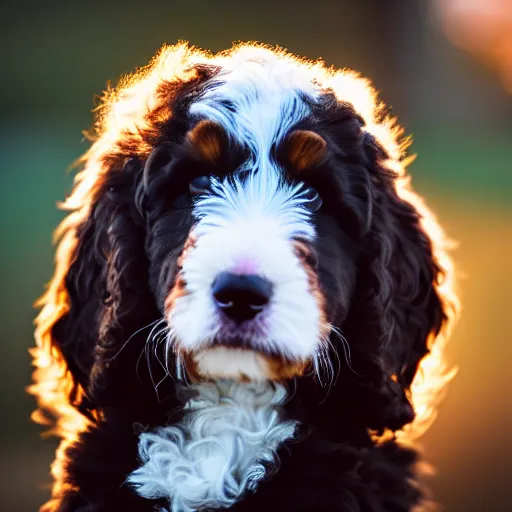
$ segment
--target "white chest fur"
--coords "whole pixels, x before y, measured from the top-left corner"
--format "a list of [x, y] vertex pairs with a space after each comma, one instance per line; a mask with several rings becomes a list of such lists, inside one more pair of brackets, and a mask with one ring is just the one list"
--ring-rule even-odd
[[143, 465], [128, 476], [128, 482], [132, 484], [138, 494], [146, 498], [168, 498], [170, 512], [188, 512], [212, 508], [227, 508], [240, 499], [246, 490], [253, 490], [264, 477], [268, 467], [277, 467], [276, 451], [280, 443], [294, 436], [296, 421], [281, 419], [280, 407], [285, 397], [285, 391], [283, 387], [266, 383], [237, 383], [229, 381], [220, 381], [215, 383], [203, 383], [192, 386], [197, 395], [187, 401], [184, 406], [185, 414], [182, 420], [175, 425], [162, 427], [153, 432], [141, 433], [139, 443], [139, 454]]

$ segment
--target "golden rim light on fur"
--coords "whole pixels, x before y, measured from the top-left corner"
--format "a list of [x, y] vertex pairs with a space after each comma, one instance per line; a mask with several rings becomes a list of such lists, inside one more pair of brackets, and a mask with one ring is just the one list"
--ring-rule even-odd
[[[84, 168], [76, 177], [74, 190], [62, 206], [69, 214], [57, 229], [56, 238], [58, 244], [55, 272], [46, 292], [37, 303], [42, 309], [36, 320], [36, 347], [31, 351], [36, 369], [30, 392], [37, 396], [42, 410], [51, 411], [55, 421], [51, 431], [71, 441], [78, 432], [87, 428], [88, 422], [71, 404], [73, 396], [83, 392], [79, 384], [73, 382], [60, 351], [52, 340], [51, 328], [68, 311], [69, 301], [64, 281], [67, 272], [75, 257], [77, 242], [77, 228], [89, 216], [91, 207], [103, 186], [106, 174], [109, 170], [122, 167], [122, 163], [127, 156], [147, 158], [159, 136], [159, 130], [173, 115], [168, 98], [168, 91], [195, 77], [194, 64], [221, 65], [232, 56], [249, 48], [270, 48], [256, 44], [241, 44], [228, 51], [214, 55], [190, 46], [186, 42], [173, 46], [164, 46], [149, 65], [121, 79], [117, 88], [105, 91], [102, 104], [98, 109], [92, 146], [79, 162]], [[324, 88], [331, 89], [339, 99], [352, 104], [366, 124], [366, 129], [385, 147], [389, 157], [386, 166], [397, 174], [396, 188], [399, 196], [413, 205], [420, 213], [422, 227], [432, 239], [435, 258], [445, 273], [444, 283], [439, 283], [439, 292], [453, 320], [458, 306], [454, 291], [453, 268], [447, 253], [448, 245], [447, 240], [432, 214], [412, 190], [404, 173], [404, 151], [409, 143], [408, 139], [402, 140], [402, 130], [391, 117], [383, 116], [383, 110], [370, 83], [352, 71], [337, 71], [326, 67], [322, 61], [315, 62], [300, 60], [280, 49], [271, 49], [279, 58], [286, 61], [293, 61], [309, 68], [312, 77]], [[410, 389], [411, 399], [416, 411], [416, 420], [397, 435], [402, 440], [416, 438], [427, 429], [435, 417], [435, 406], [442, 390], [453, 375], [453, 371], [448, 371], [444, 357], [444, 346], [452, 321], [440, 334], [435, 343], [430, 342], [431, 351], [422, 361]], [[50, 419], [38, 412], [33, 415], [35, 422], [50, 423]], [[56, 462], [54, 472], [59, 467]]]

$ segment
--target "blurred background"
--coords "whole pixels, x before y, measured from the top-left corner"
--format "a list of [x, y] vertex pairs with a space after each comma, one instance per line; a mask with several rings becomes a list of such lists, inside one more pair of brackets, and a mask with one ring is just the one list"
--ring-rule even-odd
[[512, 511], [512, 444], [509, 437], [512, 429], [511, 369], [512, 205], [512, 0], [306, 0], [246, 0], [177, 2], [170, 0], [83, 2], [26, 0], [4, 4], [1, 22], [0, 139], [1, 148], [0, 185], [0, 323], [2, 327], [0, 387], [0, 435], [2, 511], [34, 511], [48, 495], [49, 467], [57, 442], [39, 439], [40, 428], [28, 420], [35, 403], [23, 390], [30, 381], [30, 361], [27, 350], [32, 344], [33, 303], [52, 274], [51, 234], [61, 217], [55, 204], [71, 190], [72, 176], [65, 169], [88, 147], [80, 132], [91, 125], [94, 98], [109, 82], [147, 62], [164, 42], [173, 43], [182, 38], [214, 52], [229, 47], [234, 40], [256, 40], [281, 46], [308, 58], [322, 57], [330, 65], [355, 68], [371, 79], [415, 140], [412, 150], [419, 155], [410, 168], [417, 190], [424, 194], [451, 237], [460, 243], [454, 255], [459, 269], [463, 314], [449, 346], [448, 359], [460, 369], [440, 409], [437, 421], [423, 439], [424, 450], [440, 475], [432, 482], [437, 496], [449, 512]]

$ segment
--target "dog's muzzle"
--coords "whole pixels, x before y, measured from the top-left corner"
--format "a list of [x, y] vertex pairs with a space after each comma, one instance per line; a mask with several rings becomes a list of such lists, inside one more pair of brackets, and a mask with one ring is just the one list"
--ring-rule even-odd
[[318, 352], [325, 338], [327, 324], [323, 296], [320, 291], [312, 242], [315, 233], [303, 204], [312, 200], [307, 193], [296, 197], [292, 191], [278, 189], [283, 197], [275, 199], [277, 192], [266, 197], [262, 184], [259, 188], [250, 180], [233, 188], [226, 182], [210, 192], [194, 208], [199, 220], [192, 230], [178, 262], [178, 272], [175, 283], [166, 300], [165, 312], [170, 331], [170, 349], [184, 362], [189, 376], [197, 378], [230, 378], [246, 380], [284, 380], [303, 373]]

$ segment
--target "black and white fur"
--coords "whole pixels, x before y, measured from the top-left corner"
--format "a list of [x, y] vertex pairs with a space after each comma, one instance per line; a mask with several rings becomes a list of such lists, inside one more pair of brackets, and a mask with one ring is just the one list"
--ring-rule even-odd
[[[352, 72], [332, 70], [262, 46], [244, 45], [214, 56], [180, 45], [163, 49], [154, 62], [106, 98], [96, 126], [97, 138], [83, 160], [84, 168], [66, 205], [72, 211], [61, 227], [55, 275], [41, 303], [43, 307], [37, 321], [36, 384], [31, 388], [40, 400], [39, 420], [52, 421], [63, 440], [52, 471], [56, 480], [52, 498], [42, 511], [154, 510], [180, 512], [230, 509], [237, 511], [406, 511], [432, 505], [422, 484], [415, 450], [404, 445], [404, 427], [414, 421], [415, 377], [422, 359], [439, 355], [440, 338], [455, 309], [450, 263], [443, 250], [443, 236], [433, 217], [407, 184], [399, 129], [376, 101], [370, 84]], [[269, 303], [253, 319], [235, 323], [211, 296], [216, 277], [225, 273], [263, 277], [273, 289]], [[299, 169], [290, 155], [302, 156], [290, 141], [299, 132], [325, 144], [325, 152]], [[198, 148], [207, 143], [191, 136], [202, 121], [210, 123], [214, 159], [206, 159]]]

